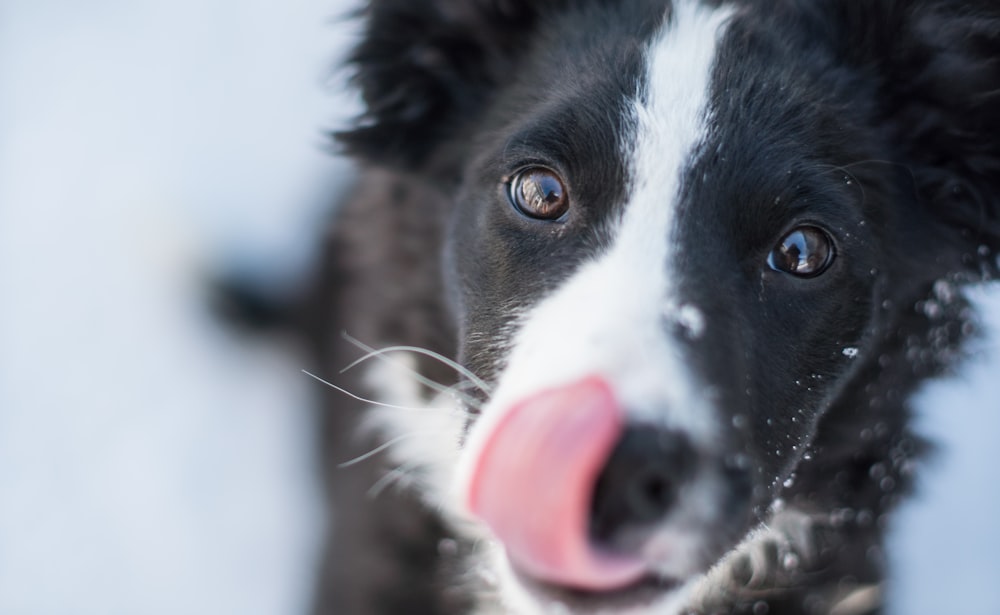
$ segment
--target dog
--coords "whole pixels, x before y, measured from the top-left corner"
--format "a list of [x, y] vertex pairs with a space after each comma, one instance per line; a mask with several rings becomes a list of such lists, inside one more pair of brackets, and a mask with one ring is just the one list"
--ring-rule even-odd
[[340, 614], [871, 614], [883, 610], [883, 537], [895, 506], [910, 490], [914, 464], [929, 444], [909, 427], [909, 398], [924, 381], [952, 372], [978, 329], [964, 290], [997, 277], [1000, 246], [1000, 6], [990, 0], [535, 0], [373, 0], [362, 12], [363, 34], [349, 61], [366, 110], [337, 140], [358, 162], [358, 183], [340, 204], [316, 275], [307, 322], [318, 376], [328, 381], [320, 419], [333, 528], [323, 558], [314, 612]]

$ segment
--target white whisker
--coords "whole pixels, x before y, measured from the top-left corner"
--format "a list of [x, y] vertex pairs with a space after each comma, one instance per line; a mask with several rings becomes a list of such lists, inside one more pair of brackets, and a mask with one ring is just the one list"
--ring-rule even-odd
[[[392, 346], [378, 350], [368, 346], [344, 332], [343, 338], [366, 352], [366, 355], [356, 360], [342, 370], [341, 373], [345, 372], [359, 364], [375, 356], [381, 356], [390, 352], [398, 351], [411, 352], [432, 358], [451, 368], [465, 377], [484, 393], [489, 395], [491, 391], [489, 385], [465, 367], [441, 354], [431, 350], [419, 347], [406, 345]], [[437, 382], [433, 385], [441, 386]]]
[[479, 408], [480, 404], [473, 398], [469, 396], [455, 393], [454, 387], [447, 387], [424, 376], [413, 368], [384, 355], [391, 349], [375, 350], [344, 333], [346, 339], [368, 353], [341, 370], [341, 374], [370, 358], [376, 357], [394, 366], [404, 369], [419, 383], [423, 384], [436, 392], [454, 397], [463, 403], [474, 408]]
[[418, 462], [401, 465], [386, 474], [373, 484], [371, 488], [367, 491], [367, 496], [372, 499], [376, 498], [387, 488], [394, 482], [401, 481], [411, 472], [419, 466]]
[[386, 403], [362, 397], [353, 393], [303, 369], [302, 373], [356, 400], [369, 404], [385, 408], [403, 410], [426, 412], [424, 411], [439, 412], [448, 412], [448, 409], [420, 406], [408, 406]]
[[404, 434], [389, 440], [371, 450], [348, 461], [338, 464], [337, 468], [347, 468], [358, 464], [386, 450], [392, 446], [408, 439], [420, 436], [432, 435], [438, 432], [430, 431], [419, 431]]

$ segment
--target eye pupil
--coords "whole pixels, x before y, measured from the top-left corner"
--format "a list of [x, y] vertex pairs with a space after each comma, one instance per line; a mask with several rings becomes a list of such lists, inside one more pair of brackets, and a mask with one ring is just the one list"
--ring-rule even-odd
[[769, 266], [774, 270], [805, 278], [818, 276], [828, 269], [833, 260], [834, 255], [832, 242], [825, 232], [815, 227], [800, 227], [787, 234], [769, 256], [768, 261]]
[[565, 214], [569, 207], [568, 199], [563, 182], [553, 171], [538, 167], [532, 167], [519, 172], [510, 183], [510, 198], [515, 207], [523, 214], [532, 218], [546, 220], [556, 220]]

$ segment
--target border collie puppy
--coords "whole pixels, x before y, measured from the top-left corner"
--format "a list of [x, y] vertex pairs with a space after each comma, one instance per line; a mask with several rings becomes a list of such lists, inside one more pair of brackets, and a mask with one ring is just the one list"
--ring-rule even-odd
[[[337, 136], [362, 169], [357, 187], [340, 208], [317, 284], [313, 335], [323, 377], [376, 407], [331, 390], [323, 416], [333, 521], [316, 611], [340, 614], [860, 614], [882, 612], [882, 536], [924, 443], [908, 427], [908, 399], [924, 380], [949, 371], [977, 326], [962, 289], [997, 276], [1000, 241], [1000, 5], [994, 0], [629, 0], [372, 0], [352, 63], [367, 110], [355, 126]], [[342, 468], [337, 465], [372, 450], [383, 454]]]

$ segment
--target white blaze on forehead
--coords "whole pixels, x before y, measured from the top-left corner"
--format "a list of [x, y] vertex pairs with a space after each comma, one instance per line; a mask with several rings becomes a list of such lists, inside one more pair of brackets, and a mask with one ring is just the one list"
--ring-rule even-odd
[[631, 179], [623, 216], [614, 229], [611, 248], [583, 265], [569, 280], [525, 315], [494, 396], [471, 433], [461, 470], [465, 472], [504, 413], [514, 404], [532, 394], [594, 374], [607, 378], [632, 418], [651, 421], [687, 432], [696, 443], [709, 444], [715, 433], [715, 419], [700, 384], [692, 378], [664, 323], [677, 322], [680, 307], [670, 280], [672, 253], [669, 243], [683, 175], [706, 130], [711, 72], [717, 41], [730, 10], [706, 8], [699, 3], [687, 0], [676, 3], [672, 18], [648, 47], [646, 72], [631, 106], [630, 128], [621, 145]]

